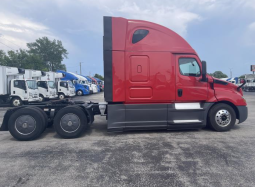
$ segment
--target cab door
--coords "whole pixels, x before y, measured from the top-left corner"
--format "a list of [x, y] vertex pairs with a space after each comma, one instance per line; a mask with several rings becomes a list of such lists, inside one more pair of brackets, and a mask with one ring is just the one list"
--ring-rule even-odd
[[176, 101], [189, 101], [187, 102], [196, 101], [206, 101], [207, 99], [208, 91], [207, 82], [203, 82], [201, 81], [202, 77], [202, 67], [201, 63], [199, 59], [196, 55], [177, 55], [175, 56], [176, 62]]

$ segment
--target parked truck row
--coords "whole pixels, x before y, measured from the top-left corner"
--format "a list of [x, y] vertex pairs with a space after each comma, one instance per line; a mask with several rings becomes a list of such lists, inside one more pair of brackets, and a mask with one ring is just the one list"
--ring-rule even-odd
[[37, 102], [42, 102], [47, 101], [53, 99], [62, 99], [75, 96], [76, 95], [84, 95], [99, 92], [103, 90], [98, 87], [102, 81], [101, 80], [97, 80], [92, 83], [91, 79], [95, 79], [89, 76], [90, 82], [89, 82], [87, 77], [66, 72], [62, 71], [52, 72], [45, 72], [36, 70], [24, 69], [13, 67], [0, 66], [0, 72], [1, 76], [0, 85], [0, 103], [9, 103], [13, 106], [17, 107], [23, 104], [27, 104]]
[[[226, 81], [217, 79], [207, 74], [206, 61], [201, 61], [195, 50], [180, 36], [168, 28], [150, 22], [112, 17], [104, 17], [103, 55], [104, 59], [104, 93], [105, 103], [98, 103], [67, 100], [57, 101], [25, 107], [25, 106], [10, 109], [6, 113], [0, 130], [9, 131], [13, 137], [19, 140], [31, 140], [39, 137], [51, 121], [58, 135], [64, 138], [77, 138], [93, 123], [95, 114], [106, 116], [107, 122], [107, 130], [116, 132], [132, 130], [144, 130], [163, 129], [167, 130], [186, 129], [197, 129], [209, 126], [216, 131], [228, 131], [234, 126], [237, 119], [240, 124], [247, 119], [248, 111], [242, 89], [246, 82], [239, 86]], [[81, 91], [84, 95], [92, 90], [80, 77], [74, 76], [71, 81], [77, 86], [76, 92]], [[91, 78], [91, 84], [96, 83], [96, 79]]]

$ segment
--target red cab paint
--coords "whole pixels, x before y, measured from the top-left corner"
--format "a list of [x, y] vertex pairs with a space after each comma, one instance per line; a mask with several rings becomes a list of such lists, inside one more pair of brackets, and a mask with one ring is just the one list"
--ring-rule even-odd
[[[195, 51], [183, 38], [173, 31], [160, 25], [146, 21], [134, 20], [112, 17], [112, 98], [111, 102], [136, 103], [162, 103], [185, 102], [206, 102], [227, 101], [237, 105], [246, 105], [242, 97], [242, 93], [237, 91], [236, 87], [232, 86], [217, 85], [212, 88], [213, 78], [208, 76], [208, 82], [202, 82], [202, 65], [199, 57]], [[190, 58], [195, 59], [200, 70], [200, 75], [194, 76], [186, 76], [181, 74], [179, 64], [180, 58]], [[132, 42], [133, 35], [138, 30], [147, 30], [148, 34], [143, 39], [136, 43]], [[182, 95], [178, 97], [178, 90], [182, 90]]]

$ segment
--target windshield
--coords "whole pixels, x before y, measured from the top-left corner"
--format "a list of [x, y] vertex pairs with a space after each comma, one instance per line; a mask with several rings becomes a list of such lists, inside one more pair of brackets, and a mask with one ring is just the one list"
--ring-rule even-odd
[[68, 84], [69, 88], [74, 88], [74, 86], [71, 81], [68, 81]]
[[88, 81], [86, 80], [80, 80], [79, 83], [83, 85], [89, 84], [88, 83]]
[[48, 85], [50, 89], [51, 88], [55, 89], [56, 87], [55, 82], [53, 81], [48, 81]]
[[37, 87], [38, 89], [37, 84], [35, 80], [27, 80], [26, 83], [27, 81], [27, 85], [29, 89], [37, 89]]

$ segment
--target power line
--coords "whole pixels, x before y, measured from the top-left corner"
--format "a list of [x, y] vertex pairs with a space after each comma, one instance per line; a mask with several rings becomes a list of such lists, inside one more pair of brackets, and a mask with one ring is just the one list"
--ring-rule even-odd
[[[20, 48], [23, 48], [18, 45], [14, 43], [7, 39], [6, 38], [2, 33], [0, 36], [1, 37], [4, 39], [15, 45]], [[3, 38], [3, 37], [4, 37], [5, 38]]]
[[16, 50], [12, 48], [5, 44], [1, 42], [0, 43], [9, 48], [15, 51]]

